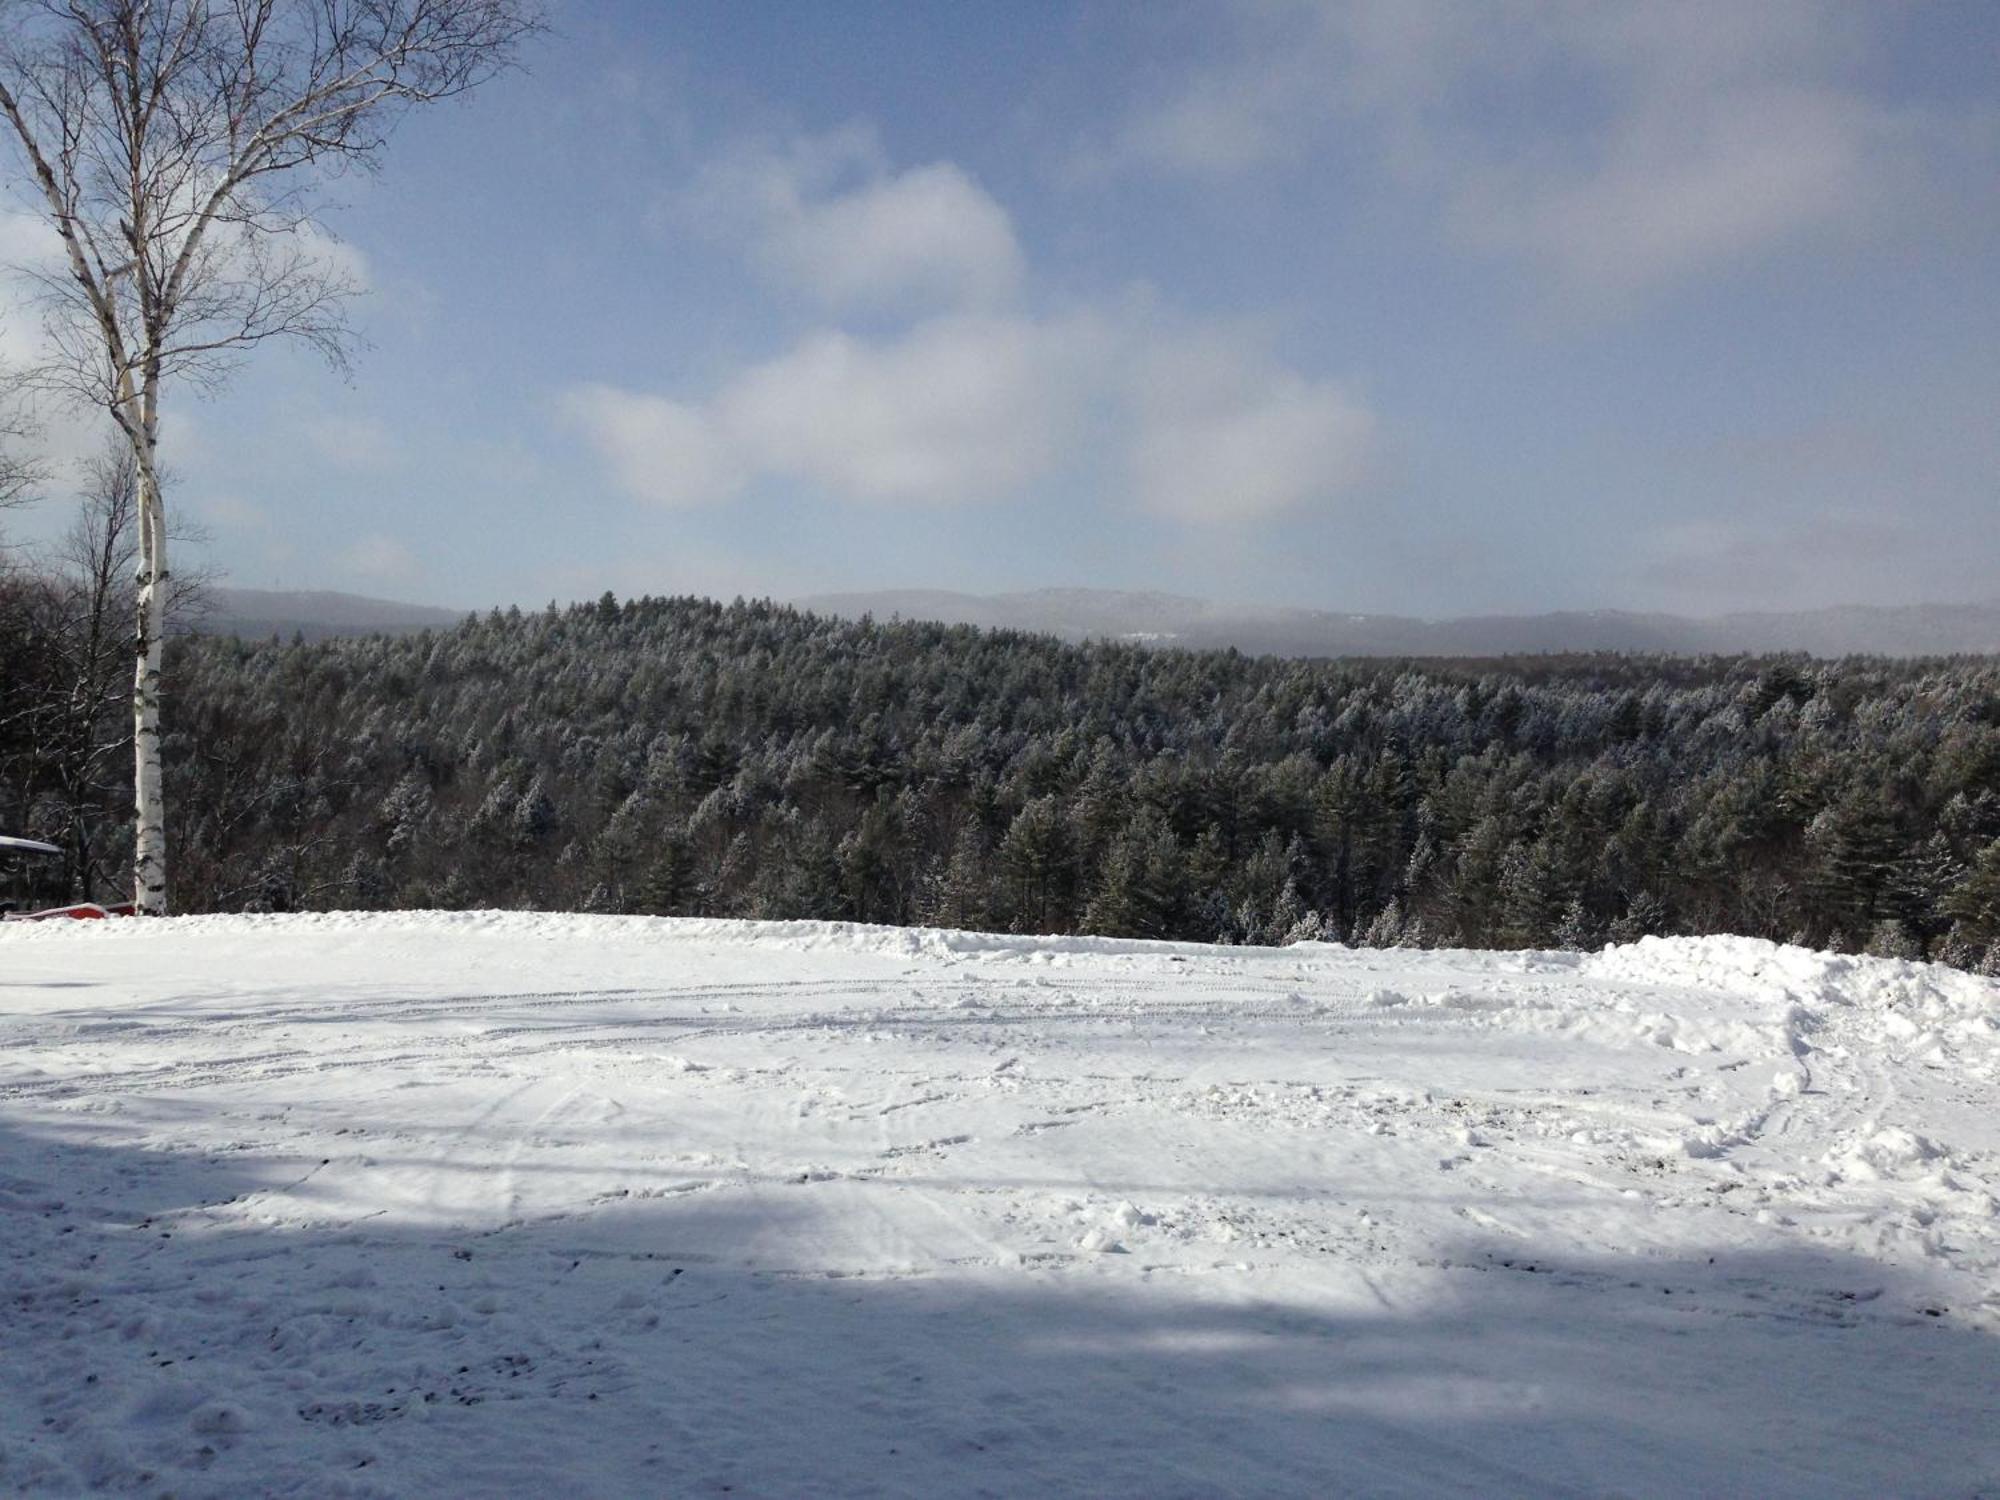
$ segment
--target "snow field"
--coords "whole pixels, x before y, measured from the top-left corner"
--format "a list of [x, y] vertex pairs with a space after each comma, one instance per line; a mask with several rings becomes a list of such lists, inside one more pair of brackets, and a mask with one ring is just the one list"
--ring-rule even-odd
[[200, 1494], [1271, 1495], [1971, 1495], [2000, 1492], [2000, 989], [1933, 966], [1831, 957], [1740, 939], [1652, 940], [1596, 956], [1241, 949], [870, 929], [485, 913], [348, 915], [5, 927], [0, 933], [1, 1490]]

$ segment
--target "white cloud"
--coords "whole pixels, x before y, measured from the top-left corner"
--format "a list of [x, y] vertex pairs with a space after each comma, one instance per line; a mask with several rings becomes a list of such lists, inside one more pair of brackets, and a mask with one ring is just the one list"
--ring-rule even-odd
[[1017, 317], [953, 316], [924, 321], [901, 338], [876, 343], [838, 332], [816, 333], [783, 355], [743, 371], [706, 400], [690, 402], [594, 384], [564, 394], [559, 410], [590, 442], [622, 490], [670, 507], [727, 501], [760, 476], [791, 478], [840, 499], [867, 503], [944, 505], [1018, 498], [1047, 475], [1107, 456], [1123, 466], [1131, 504], [1186, 522], [1257, 520], [1350, 491], [1365, 481], [1376, 425], [1372, 412], [1343, 385], [1299, 376], [1240, 335], [1160, 328], [1141, 316], [1115, 322], [1092, 316], [1043, 321]]
[[1377, 426], [1373, 412], [1345, 387], [1333, 382], [1309, 380], [1259, 356], [1255, 350], [1211, 337], [1155, 350], [1145, 358], [1136, 382], [1138, 422], [1128, 455], [1135, 499], [1155, 512], [1188, 522], [1254, 521], [1349, 492], [1366, 481]]
[[369, 533], [360, 537], [340, 554], [337, 563], [346, 572], [377, 582], [403, 581], [418, 572], [417, 559], [406, 544], [383, 533]]
[[301, 254], [321, 274], [336, 280], [355, 293], [367, 292], [375, 286], [371, 264], [363, 251], [351, 242], [336, 236], [330, 231], [308, 222], [300, 228], [296, 237]]
[[768, 466], [863, 501], [948, 503], [1009, 493], [1044, 472], [1058, 458], [1082, 397], [1092, 356], [1092, 324], [988, 317], [948, 317], [921, 324], [901, 340], [876, 345], [839, 333], [821, 334], [736, 381], [718, 403], [722, 421], [748, 452], [761, 452]]
[[891, 170], [872, 132], [851, 129], [738, 151], [708, 169], [679, 206], [715, 233], [742, 237], [767, 271], [833, 309], [899, 313], [916, 320], [889, 337], [824, 327], [700, 395], [651, 393], [598, 384], [575, 386], [557, 400], [558, 414], [594, 448], [616, 486], [634, 497], [673, 507], [726, 502], [760, 480], [781, 479], [837, 500], [888, 505], [948, 505], [1020, 498], [1057, 471], [1124, 473], [1132, 505], [1186, 521], [1266, 517], [1358, 484], [1373, 431], [1373, 416], [1343, 388], [1288, 372], [1240, 337], [1165, 328], [1141, 297], [1114, 311], [1038, 317], [1013, 302], [1026, 271], [1007, 213], [955, 163]]
[[[30, 277], [62, 269], [62, 241], [44, 219], [17, 210], [0, 210], [0, 376], [29, 372], [48, 362], [52, 349], [24, 272]], [[111, 422], [98, 410], [42, 399], [30, 408], [33, 429], [19, 447], [41, 461], [55, 481], [71, 480], [84, 463], [102, 453]]]
[[850, 130], [772, 148], [742, 150], [707, 171], [686, 208], [706, 229], [745, 237], [761, 267], [780, 283], [833, 308], [893, 306], [911, 302], [944, 307], [990, 307], [1012, 296], [1022, 277], [1023, 259], [1009, 216], [997, 201], [955, 163], [941, 162], [895, 171], [888, 168], [871, 134]]
[[1316, 159], [1360, 139], [1356, 159], [1382, 167], [1395, 185], [1433, 200], [1449, 232], [1465, 246], [1540, 262], [1570, 291], [1615, 298], [1746, 257], [1813, 229], [1888, 220], [1891, 205], [1924, 176], [1925, 120], [1874, 97], [1861, 80], [1870, 30], [1891, 14], [1819, 0], [1687, 0], [1673, 5], [1596, 5], [1577, 0], [1518, 0], [1487, 8], [1443, 0], [1352, 0], [1342, 5], [1270, 4], [1233, 8], [1216, 56], [1161, 99], [1133, 111], [1109, 143], [1085, 153], [1084, 165], [1213, 175], [1256, 169], [1285, 158]]
[[603, 384], [590, 384], [567, 391], [558, 402], [559, 412], [568, 423], [580, 430], [605, 462], [618, 486], [634, 497], [668, 507], [692, 506], [731, 498], [747, 481], [749, 471], [738, 459], [731, 442], [702, 409], [658, 396], [631, 392]]
[[808, 208], [774, 238], [773, 252], [791, 272], [812, 284], [824, 300], [837, 304], [884, 301], [909, 290], [968, 303], [997, 301], [1013, 291], [1021, 275], [1021, 256], [1006, 212], [956, 165], [940, 163], [909, 170]]
[[1634, 106], [1604, 135], [1588, 162], [1558, 170], [1530, 162], [1506, 162], [1481, 172], [1466, 171], [1447, 182], [1447, 212], [1458, 237], [1481, 247], [1524, 253], [1553, 268], [1566, 284], [1592, 294], [1614, 294], [1640, 289], [1759, 253], [1811, 228], [1859, 222], [1899, 189], [1898, 134], [1882, 112], [1831, 90], [1761, 84], [1717, 91], [1690, 108], [1685, 96], [1669, 93]]
[[835, 331], [813, 335], [783, 355], [745, 370], [706, 402], [694, 404], [594, 384], [570, 391], [559, 402], [563, 415], [587, 435], [626, 492], [668, 506], [727, 499], [760, 474], [800, 478], [841, 497], [865, 502], [947, 504], [1008, 494], [1045, 472], [1061, 456], [1091, 382], [1098, 332], [1092, 320], [1047, 322], [988, 316], [946, 316], [920, 323], [902, 337], [875, 343]]

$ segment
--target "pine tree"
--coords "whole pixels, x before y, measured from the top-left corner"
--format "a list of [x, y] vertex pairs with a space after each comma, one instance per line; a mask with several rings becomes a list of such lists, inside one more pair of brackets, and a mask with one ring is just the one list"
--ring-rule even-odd
[[1269, 941], [1281, 945], [1296, 940], [1292, 935], [1305, 920], [1306, 910], [1294, 879], [1288, 875], [1272, 907], [1266, 930]]
[[1865, 953], [1875, 957], [1903, 959], [1917, 959], [1922, 957], [1922, 947], [1899, 918], [1886, 917], [1877, 922], [1864, 948]]
[[1670, 931], [1670, 914], [1663, 900], [1650, 891], [1643, 891], [1631, 898], [1624, 913], [1611, 924], [1609, 935], [1612, 942], [1621, 944], [1634, 942], [1643, 937], [1665, 935]]
[[1595, 921], [1580, 898], [1572, 898], [1564, 910], [1556, 926], [1554, 937], [1557, 948], [1568, 951], [1590, 951], [1599, 946], [1598, 930]]
[[1091, 932], [1114, 936], [1161, 937], [1179, 929], [1185, 902], [1186, 868], [1179, 842], [1163, 819], [1151, 809], [1144, 809], [1114, 837], [1104, 860], [1098, 886], [1086, 908], [1082, 925]]
[[695, 875], [687, 839], [683, 833], [674, 830], [662, 838], [645, 880], [640, 898], [640, 909], [647, 914], [669, 916], [690, 915], [690, 904], [695, 888]]
[[557, 818], [556, 807], [546, 788], [544, 777], [538, 773], [512, 809], [509, 821], [510, 836], [516, 850], [531, 849], [546, 842], [554, 831]]
[[1891, 809], [1878, 789], [1852, 793], [1818, 814], [1809, 831], [1809, 842], [1818, 857], [1808, 885], [1820, 920], [1848, 930], [1871, 930], [1885, 893], [1895, 875], [1900, 844]]
[[990, 920], [990, 883], [987, 876], [988, 856], [985, 840], [977, 824], [969, 822], [958, 832], [931, 919], [935, 925], [976, 931], [987, 926]]
[[1988, 978], [2000, 978], [2000, 939], [1996, 939], [1985, 951], [1978, 963], [1976, 972]]
[[1290, 926], [1281, 940], [1284, 945], [1325, 942], [1329, 940], [1325, 922], [1318, 911], [1308, 911]]
[[2000, 837], [1985, 846], [1944, 903], [1946, 913], [1957, 920], [1953, 931], [1964, 941], [1979, 947], [2000, 938]]
[[400, 857], [419, 846], [435, 805], [428, 778], [413, 768], [395, 784], [381, 802], [377, 816], [383, 851], [391, 860]]
[[1370, 948], [1391, 948], [1405, 945], [1406, 923], [1400, 903], [1392, 898], [1369, 922], [1358, 938], [1359, 946]]
[[1075, 876], [1074, 851], [1068, 823], [1055, 796], [1045, 795], [1027, 803], [1011, 823], [1000, 849], [1000, 862], [1008, 880], [1010, 903], [1017, 929], [1041, 933], [1059, 931], [1064, 927]]

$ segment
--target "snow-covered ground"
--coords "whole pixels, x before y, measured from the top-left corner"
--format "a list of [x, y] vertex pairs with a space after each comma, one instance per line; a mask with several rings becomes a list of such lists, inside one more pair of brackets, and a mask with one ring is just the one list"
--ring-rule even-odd
[[1594, 956], [1226, 949], [840, 928], [493, 914], [418, 914], [50, 925], [0, 928], [0, 1491], [246, 1495], [2000, 1495], [2000, 988], [1941, 968], [1822, 956], [1745, 940], [1656, 940]]

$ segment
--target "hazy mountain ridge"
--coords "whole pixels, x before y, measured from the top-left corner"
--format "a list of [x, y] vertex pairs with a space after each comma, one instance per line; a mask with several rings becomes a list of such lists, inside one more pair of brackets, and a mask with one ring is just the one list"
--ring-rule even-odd
[[[1049, 634], [1073, 641], [1112, 638], [1199, 649], [1228, 648], [1278, 656], [1471, 657], [1604, 651], [1682, 654], [1801, 652], [1826, 657], [1862, 654], [1905, 656], [2000, 653], [2000, 604], [1830, 607], [1811, 611], [1744, 611], [1706, 618], [1621, 610], [1558, 611], [1535, 615], [1478, 615], [1436, 620], [1410, 616], [1235, 606], [1164, 592], [1052, 588], [992, 595], [921, 589], [819, 594], [794, 600], [800, 608], [837, 617], [922, 620]], [[226, 588], [212, 589], [209, 613], [195, 627], [200, 633], [257, 639], [298, 635], [308, 639], [453, 627], [466, 611], [322, 590], [284, 591]]]
[[1601, 651], [1687, 653], [1803, 652], [1818, 656], [1869, 654], [1908, 656], [2000, 653], [2000, 605], [1838, 606], [1799, 612], [1747, 611], [1706, 618], [1616, 610], [1473, 616], [1439, 620], [1383, 614], [1350, 614], [1295, 608], [1253, 609], [1163, 593], [1073, 589], [1049, 589], [996, 595], [974, 595], [941, 590], [902, 590], [814, 595], [797, 601], [803, 608], [850, 618], [866, 614], [1052, 633], [1069, 639], [1128, 638], [1202, 649], [1233, 647], [1250, 653], [1292, 656], [1481, 656]]
[[209, 609], [192, 628], [200, 634], [262, 639], [275, 635], [288, 639], [296, 634], [313, 641], [339, 636], [405, 632], [454, 626], [465, 618], [464, 611], [323, 590], [281, 591], [219, 587], [209, 590]]

